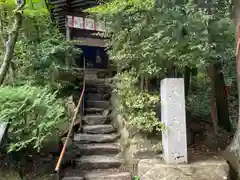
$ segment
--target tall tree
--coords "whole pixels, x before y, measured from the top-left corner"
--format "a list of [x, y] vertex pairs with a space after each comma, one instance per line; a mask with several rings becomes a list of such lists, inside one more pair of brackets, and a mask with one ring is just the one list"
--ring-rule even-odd
[[[237, 173], [238, 177], [240, 177], [240, 134], [240, 98], [238, 98], [239, 102], [238, 103], [239, 108], [238, 123], [237, 130], [233, 139], [231, 143], [225, 151], [224, 154], [225, 159], [228, 160], [228, 161], [232, 167]], [[238, 92], [238, 96], [240, 96], [240, 2], [237, 0], [235, 0], [233, 4], [234, 4], [234, 8], [233, 8], [235, 12], [234, 15], [236, 17], [234, 17], [236, 25], [236, 62], [237, 80]]]

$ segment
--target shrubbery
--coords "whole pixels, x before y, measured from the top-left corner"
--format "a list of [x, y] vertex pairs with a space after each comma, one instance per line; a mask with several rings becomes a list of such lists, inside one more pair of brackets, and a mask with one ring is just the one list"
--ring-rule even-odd
[[135, 73], [136, 72], [130, 71], [132, 72], [127, 72], [119, 74], [117, 75], [116, 91], [120, 97], [120, 101], [123, 107], [119, 110], [124, 114], [128, 124], [138, 129], [139, 130], [144, 131], [151, 132], [155, 130], [161, 130], [162, 124], [156, 116], [156, 114], [154, 110], [155, 106], [159, 101], [159, 94], [149, 94], [149, 93], [145, 91], [141, 91], [138, 85], [138, 79]]
[[48, 87], [37, 87], [26, 85], [22, 86], [16, 87], [5, 86], [0, 88], [0, 120], [11, 121], [9, 132], [10, 143], [8, 147], [8, 151], [18, 151], [24, 148], [31, 147], [29, 148], [41, 149], [42, 142], [54, 134], [52, 133], [58, 133], [58, 126], [66, 120], [64, 104], [63, 101], [56, 98], [56, 93], [54, 94], [49, 91]]

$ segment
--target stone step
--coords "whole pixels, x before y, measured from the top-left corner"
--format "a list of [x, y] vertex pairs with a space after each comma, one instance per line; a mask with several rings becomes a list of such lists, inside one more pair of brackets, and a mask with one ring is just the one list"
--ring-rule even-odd
[[117, 134], [88, 134], [78, 133], [74, 135], [74, 141], [76, 141], [80, 143], [108, 143], [116, 141], [119, 137], [119, 135]]
[[102, 94], [88, 93], [87, 92], [86, 99], [88, 100], [92, 100], [99, 101], [103, 100], [103, 95]]
[[117, 156], [107, 155], [108, 156], [100, 155], [93, 155], [87, 156], [85, 155], [80, 158], [76, 159], [75, 158], [76, 166], [78, 167], [82, 170], [99, 169], [103, 169], [116, 168], [120, 167], [123, 163], [123, 160], [121, 159]]
[[115, 130], [115, 128], [110, 124], [105, 124], [101, 125], [85, 125], [81, 128], [83, 128], [83, 132], [85, 133], [94, 134], [109, 134], [114, 132]]
[[92, 76], [88, 76], [92, 78], [89, 78], [85, 79], [85, 83], [88, 84], [100, 85], [103, 86], [103, 85], [107, 87], [108, 85], [109, 87], [109, 85], [112, 81], [112, 79], [111, 78], [107, 79], [95, 78]]
[[132, 176], [131, 178], [131, 173], [127, 172], [114, 172], [114, 171], [112, 172], [108, 170], [101, 170], [98, 172], [89, 172], [84, 174], [84, 179], [87, 180], [131, 180]]
[[86, 95], [86, 99], [89, 100], [95, 101], [99, 101], [103, 100], [103, 95], [101, 94], [91, 93], [87, 93]]
[[84, 177], [76, 176], [68, 176], [70, 177], [65, 177], [61, 180], [85, 180]]
[[97, 155], [108, 154], [115, 154], [120, 153], [121, 149], [120, 150], [120, 145], [117, 143], [104, 143], [88, 144], [79, 144], [75, 143], [75, 145], [74, 145], [79, 153], [79, 154], [84, 155], [94, 155], [99, 154]]
[[118, 169], [110, 168], [112, 169], [99, 169], [83, 171], [79, 171], [79, 169], [65, 169], [66, 173], [64, 173], [65, 179], [62, 180], [83, 180], [81, 179], [88, 180], [131, 180], [131, 173], [127, 172], [121, 171]]
[[100, 101], [87, 100], [86, 104], [87, 102], [87, 107], [95, 107], [102, 108], [106, 109], [110, 107], [110, 102], [108, 101], [102, 101], [104, 100]]
[[88, 93], [96, 94], [99, 93], [104, 93], [102, 94], [106, 93], [111, 92], [109, 88], [100, 87], [95, 85], [86, 85], [85, 88], [85, 92]]
[[94, 107], [96, 108], [85, 108], [84, 111], [86, 114], [100, 114], [98, 115], [102, 114], [105, 109], [103, 108], [98, 108]]
[[100, 115], [87, 115], [83, 117], [83, 120], [85, 124], [92, 125], [100, 124], [104, 124], [108, 121], [108, 117]]
[[86, 98], [87, 100], [96, 101], [109, 100], [110, 98], [110, 94], [108, 93], [86, 93]]
[[86, 87], [85, 90], [86, 94], [87, 93], [97, 94], [99, 91], [97, 87]]

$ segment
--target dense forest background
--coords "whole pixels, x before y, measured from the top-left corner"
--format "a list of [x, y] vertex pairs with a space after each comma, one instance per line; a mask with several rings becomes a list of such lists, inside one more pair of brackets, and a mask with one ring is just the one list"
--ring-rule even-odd
[[[156, 116], [154, 109], [159, 100], [159, 81], [166, 77], [185, 77], [185, 92], [187, 109], [195, 119], [207, 121], [213, 125], [214, 133], [216, 137], [223, 131], [235, 133], [238, 128], [239, 87], [240, 81], [238, 75], [240, 70], [235, 62], [240, 60], [238, 52], [239, 48], [239, 3], [234, 1], [213, 0], [205, 1], [200, 0], [190, 1], [172, 1], [134, 0], [112, 0], [108, 3], [87, 10], [88, 13], [106, 24], [106, 31], [102, 36], [108, 37], [108, 52], [113, 63], [118, 68], [117, 80], [114, 84], [115, 89], [121, 97], [122, 110], [131, 125], [140, 130], [151, 132], [160, 131], [163, 126]], [[62, 128], [66, 128], [68, 121], [67, 109], [64, 103], [68, 94], [62, 93], [65, 87], [71, 85], [74, 80], [72, 73], [75, 67], [74, 62], [74, 57], [80, 55], [80, 51], [73, 48], [74, 42], [67, 41], [64, 34], [60, 33], [56, 24], [51, 21], [49, 11], [50, 6], [46, 6], [45, 1], [31, 1], [19, 0], [17, 6], [14, 1], [0, 1], [0, 60], [1, 64], [0, 73], [0, 119], [4, 121], [11, 121], [8, 152], [18, 152], [24, 150], [30, 151], [41, 150], [45, 142], [59, 136]], [[238, 137], [240, 134], [238, 130], [229, 151], [240, 152]], [[69, 78], [61, 79], [61, 73], [67, 73]]]

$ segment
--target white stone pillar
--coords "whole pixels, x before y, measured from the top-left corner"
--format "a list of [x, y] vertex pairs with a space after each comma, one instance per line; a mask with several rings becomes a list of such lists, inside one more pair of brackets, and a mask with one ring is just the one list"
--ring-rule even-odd
[[187, 146], [186, 123], [185, 101], [184, 84], [184, 78], [166, 78], [161, 81], [161, 121], [163, 122], [167, 129], [162, 132], [163, 153], [163, 157], [166, 163], [170, 164], [187, 163]]
[[71, 40], [71, 33], [70, 35], [71, 31], [69, 25], [68, 27], [66, 23], [66, 38], [67, 40]]
[[8, 123], [3, 121], [1, 121], [0, 124], [0, 145], [2, 143], [4, 136], [4, 134], [7, 132], [5, 132], [7, 128]]

